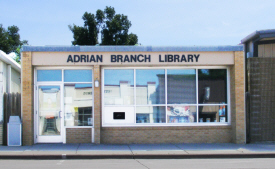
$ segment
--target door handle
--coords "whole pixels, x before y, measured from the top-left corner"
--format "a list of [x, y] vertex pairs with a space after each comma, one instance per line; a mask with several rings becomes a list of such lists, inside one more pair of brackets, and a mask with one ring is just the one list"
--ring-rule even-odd
[[62, 118], [61, 113], [63, 111], [59, 111], [59, 118]]

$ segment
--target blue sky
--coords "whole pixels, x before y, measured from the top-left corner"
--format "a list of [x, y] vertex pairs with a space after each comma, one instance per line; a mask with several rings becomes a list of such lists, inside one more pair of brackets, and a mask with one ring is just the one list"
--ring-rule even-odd
[[12, 25], [18, 26], [20, 30], [21, 39], [28, 40], [30, 45], [36, 46], [47, 45], [71, 45], [74, 36], [68, 28], [69, 23], [83, 26], [82, 15], [86, 12], [95, 13], [97, 9], [105, 9], [106, 5], [114, 7], [117, 13], [127, 15], [132, 24], [130, 31], [138, 35], [139, 41], [142, 45], [165, 46], [203, 46], [226, 45], [237, 45], [246, 36], [256, 30], [269, 29], [273, 29], [275, 21], [275, 12], [274, 8], [275, 4], [275, 0], [226, 0], [222, 1], [218, 0], [133, 0], [65, 0], [27, 0], [21, 1], [17, 0], [0, 0], [0, 5], [1, 9], [0, 16], [0, 23], [6, 28]]

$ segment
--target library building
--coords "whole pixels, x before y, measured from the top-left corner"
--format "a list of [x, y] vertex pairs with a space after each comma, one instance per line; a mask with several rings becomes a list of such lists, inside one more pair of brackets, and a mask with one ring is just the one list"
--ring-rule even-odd
[[191, 47], [179, 46], [158, 47], [150, 46], [23, 46], [21, 57], [22, 71], [21, 75], [22, 89], [22, 137], [23, 145], [32, 145], [38, 143], [85, 143], [108, 144], [139, 144], [162, 143], [246, 143], [245, 91], [245, 61], [243, 45], [232, 46]]

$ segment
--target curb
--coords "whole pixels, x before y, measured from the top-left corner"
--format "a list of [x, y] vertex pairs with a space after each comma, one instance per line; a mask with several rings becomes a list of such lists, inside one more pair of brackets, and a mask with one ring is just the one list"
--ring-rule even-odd
[[258, 154], [254, 153], [256, 154], [205, 154], [201, 155], [201, 154], [176, 155], [170, 154], [172, 155], [151, 155], [145, 154], [147, 155], [63, 155], [34, 155], [0, 155], [0, 159], [19, 159], [40, 160], [46, 160], [73, 159], [199, 159], [224, 158], [275, 158], [275, 153], [265, 154]]

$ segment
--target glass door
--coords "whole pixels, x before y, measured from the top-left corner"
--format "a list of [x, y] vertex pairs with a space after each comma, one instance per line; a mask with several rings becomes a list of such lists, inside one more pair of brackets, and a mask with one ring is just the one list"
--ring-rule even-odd
[[44, 143], [55, 143], [62, 142], [63, 128], [64, 124], [62, 106], [61, 107], [62, 97], [62, 86], [58, 84], [57, 85], [53, 84], [49, 85], [38, 85], [37, 92], [38, 103], [37, 120], [37, 142]]

